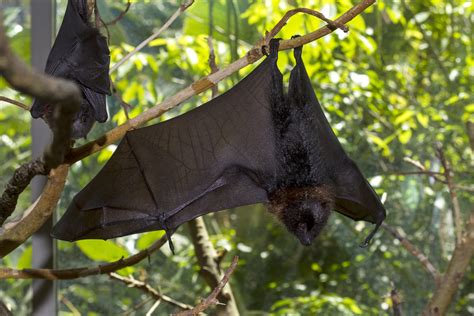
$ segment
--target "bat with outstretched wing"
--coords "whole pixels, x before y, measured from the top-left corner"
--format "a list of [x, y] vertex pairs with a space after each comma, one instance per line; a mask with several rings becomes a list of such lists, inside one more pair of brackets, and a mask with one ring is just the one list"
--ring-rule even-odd
[[[82, 92], [83, 99], [80, 109], [73, 119], [72, 134], [73, 139], [85, 137], [92, 127], [95, 121], [102, 122], [107, 121], [106, 95], [110, 93], [109, 68], [110, 58], [106, 38], [101, 35], [99, 31], [88, 22], [87, 5], [87, 0], [69, 0], [63, 21], [47, 60], [45, 73], [55, 76], [75, 81], [79, 86]], [[50, 104], [36, 98], [31, 109], [32, 118], [43, 118], [49, 125], [54, 123], [51, 117], [54, 104]]]
[[291, 74], [288, 94], [284, 93], [281, 73], [276, 65], [279, 41], [271, 40], [269, 56], [244, 79], [227, 92], [183, 115], [155, 125], [130, 131], [125, 135], [112, 157], [90, 183], [75, 196], [67, 211], [54, 228], [53, 237], [71, 241], [90, 238], [105, 239], [136, 233], [162, 229], [171, 234], [182, 223], [208, 213], [250, 204], [266, 203], [270, 211], [305, 245], [309, 245], [325, 225], [332, 209], [355, 220], [362, 220], [377, 224], [376, 228], [366, 240], [370, 239], [385, 217], [385, 210], [378, 197], [356, 165], [345, 153], [329, 124], [315, 95], [301, 58], [301, 47], [295, 50], [296, 65]]

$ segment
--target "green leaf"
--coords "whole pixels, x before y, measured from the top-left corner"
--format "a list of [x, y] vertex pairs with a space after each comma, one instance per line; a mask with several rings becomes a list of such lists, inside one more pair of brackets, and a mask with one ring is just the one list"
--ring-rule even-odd
[[109, 262], [118, 260], [129, 255], [128, 251], [123, 247], [111, 241], [95, 240], [82, 240], [77, 242], [77, 245], [84, 254], [89, 258], [95, 261], [105, 261]]
[[25, 249], [18, 260], [17, 269], [20, 269], [31, 268], [32, 260], [32, 246], [30, 245]]
[[407, 144], [411, 138], [412, 136], [412, 131], [411, 129], [407, 129], [407, 130], [401, 132], [398, 137], [399, 141], [403, 144]]
[[165, 231], [161, 230], [159, 231], [155, 231], [142, 234], [138, 240], [137, 241], [136, 246], [138, 250], [143, 250], [149, 247], [150, 246], [165, 235]]
[[410, 110], [406, 110], [399, 115], [397, 117], [394, 121], [395, 126], [396, 125], [400, 125], [398, 124], [404, 123], [408, 120], [415, 114], [414, 112]]
[[417, 113], [416, 116], [417, 119], [420, 124], [425, 128], [427, 128], [429, 123], [429, 118], [428, 116], [421, 113]]

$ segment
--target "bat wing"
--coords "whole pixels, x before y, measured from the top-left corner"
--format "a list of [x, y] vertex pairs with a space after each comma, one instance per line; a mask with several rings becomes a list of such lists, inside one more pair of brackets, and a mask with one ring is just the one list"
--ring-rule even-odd
[[335, 187], [335, 193], [336, 197], [335, 206], [336, 211], [355, 220], [362, 220], [374, 223], [379, 224], [385, 219], [386, 211], [377, 195], [374, 191], [357, 166], [346, 154], [338, 140], [325, 116], [321, 106], [315, 94], [301, 58], [301, 48], [296, 48], [295, 53], [296, 65], [290, 76], [289, 99], [300, 104], [305, 111], [312, 126], [311, 130], [315, 132], [312, 136], [315, 140], [315, 147], [312, 164], [317, 167], [316, 176], [324, 175], [331, 179]]
[[273, 75], [271, 58], [267, 58], [248, 76], [226, 93], [195, 109], [173, 119], [151, 126], [135, 130], [127, 133], [111, 158], [94, 179], [80, 192], [76, 195], [65, 214], [54, 228], [52, 235], [57, 238], [70, 241], [89, 238], [106, 239], [140, 232], [163, 229], [171, 232], [182, 223], [207, 213], [268, 200], [264, 185], [275, 173], [275, 159], [274, 130], [269, 100]]
[[[110, 58], [106, 39], [100, 34], [98, 30], [88, 24], [87, 20], [86, 5], [86, 0], [73, 1], [69, 0], [63, 21], [53, 46], [47, 60], [45, 72], [51, 75], [77, 81], [81, 84], [83, 92], [87, 88], [91, 93], [84, 93], [85, 98], [93, 106], [96, 111], [96, 120], [105, 122], [107, 114], [105, 108], [105, 94], [110, 94], [109, 69]], [[44, 105], [41, 100], [35, 100], [31, 110], [31, 115], [35, 118], [42, 116], [44, 112]], [[92, 97], [92, 93], [96, 93], [96, 98]], [[99, 97], [101, 103], [95, 103]]]

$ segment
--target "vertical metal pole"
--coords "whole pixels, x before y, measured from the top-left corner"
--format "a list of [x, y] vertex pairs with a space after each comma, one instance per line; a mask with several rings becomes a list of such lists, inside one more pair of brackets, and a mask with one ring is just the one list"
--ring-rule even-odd
[[[52, 45], [55, 27], [55, 0], [31, 0], [31, 62], [33, 67], [40, 71], [44, 71], [47, 58]], [[40, 280], [33, 280], [33, 316], [52, 316], [57, 314], [57, 294], [56, 283], [52, 281]], [[54, 254], [55, 244], [50, 236], [50, 232], [52, 225], [52, 219], [49, 219], [40, 230], [33, 235], [33, 253], [32, 264], [33, 268], [53, 268], [54, 264]], [[32, 140], [32, 153], [33, 157], [38, 157], [44, 152], [45, 148], [51, 141], [52, 135], [47, 125], [40, 119], [32, 120], [31, 130]], [[33, 179], [31, 186], [32, 190], [32, 200], [36, 200], [41, 193], [46, 182], [46, 177], [42, 176], [38, 176]]]

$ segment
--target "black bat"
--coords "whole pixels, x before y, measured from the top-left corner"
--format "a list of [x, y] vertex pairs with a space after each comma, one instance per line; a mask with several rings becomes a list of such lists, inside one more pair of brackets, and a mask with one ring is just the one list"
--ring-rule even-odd
[[[82, 90], [83, 98], [80, 110], [75, 115], [72, 128], [72, 135], [74, 139], [85, 137], [92, 127], [95, 121], [103, 122], [107, 121], [106, 94], [110, 94], [109, 68], [110, 58], [106, 39], [100, 34], [99, 30], [89, 24], [87, 10], [87, 0], [69, 0], [63, 21], [53, 46], [47, 60], [45, 72], [51, 75], [76, 81]], [[32, 118], [42, 117], [49, 125], [54, 124], [52, 117], [52, 104], [45, 103], [41, 100], [35, 99], [31, 109]]]
[[89, 238], [106, 239], [134, 233], [164, 229], [169, 235], [182, 223], [207, 213], [257, 203], [267, 203], [270, 210], [303, 245], [309, 245], [322, 230], [332, 209], [355, 220], [362, 220], [377, 224], [376, 228], [366, 239], [367, 244], [385, 217], [385, 210], [379, 199], [356, 165], [345, 153], [329, 124], [315, 95], [301, 58], [301, 47], [295, 50], [296, 65], [291, 73], [288, 95], [283, 92], [282, 76], [276, 64], [278, 53], [278, 41], [271, 40], [270, 55], [253, 72], [226, 93], [183, 115], [155, 125], [128, 132], [109, 161], [93, 180], [75, 196], [67, 211], [54, 228], [52, 235], [57, 238], [70, 241]]

